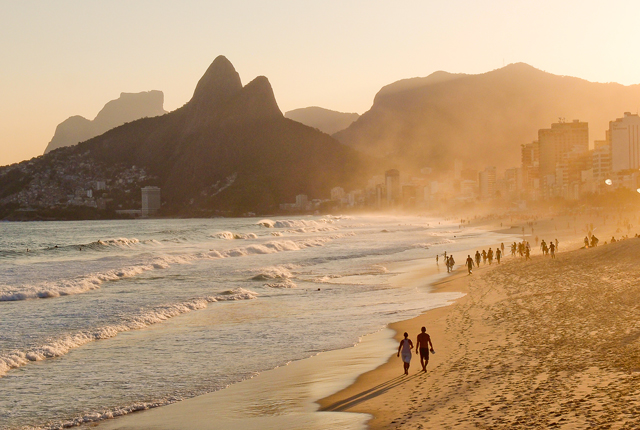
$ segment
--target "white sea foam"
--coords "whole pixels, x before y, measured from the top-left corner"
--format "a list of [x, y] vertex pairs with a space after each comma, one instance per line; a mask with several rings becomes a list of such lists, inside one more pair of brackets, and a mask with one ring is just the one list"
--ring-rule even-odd
[[281, 266], [275, 267], [267, 267], [259, 269], [259, 273], [252, 277], [251, 279], [256, 280], [263, 280], [284, 279], [288, 279], [293, 277], [293, 275], [288, 268]]
[[294, 282], [289, 279], [287, 279], [277, 282], [264, 284], [265, 288], [266, 287], [277, 289], [286, 289], [297, 288], [297, 286]]
[[314, 227], [319, 227], [323, 224], [331, 224], [336, 222], [337, 218], [328, 218], [330, 217], [317, 220], [278, 220], [276, 221], [268, 219], [263, 219], [256, 224], [268, 228], [283, 228], [294, 229]]
[[147, 262], [107, 271], [89, 274], [72, 279], [65, 279], [52, 282], [44, 282], [33, 285], [20, 285], [16, 286], [0, 285], [0, 301], [17, 301], [33, 299], [53, 298], [84, 293], [101, 288], [102, 284], [109, 281], [114, 281], [139, 275], [147, 271], [169, 268], [172, 264], [189, 264], [198, 260], [228, 258], [265, 254], [271, 254], [288, 251], [297, 251], [305, 248], [323, 246], [329, 241], [348, 236], [354, 235], [354, 233], [346, 233], [323, 238], [308, 239], [295, 241], [291, 240], [272, 241], [261, 244], [254, 244], [244, 247], [239, 247], [224, 251], [212, 250], [202, 253], [178, 255], [168, 255], [154, 258]]
[[171, 404], [183, 400], [181, 397], [173, 397], [173, 396], [162, 400], [153, 402], [138, 402], [128, 406], [115, 408], [111, 410], [107, 410], [100, 412], [89, 413], [71, 420], [42, 427], [33, 428], [33, 430], [61, 430], [67, 428], [79, 426], [119, 417], [135, 412], [146, 410]]
[[212, 235], [210, 236], [219, 239], [227, 240], [242, 239], [256, 239], [257, 235], [253, 233], [235, 233], [227, 231], [223, 231], [225, 232], [220, 232]]
[[27, 351], [16, 350], [0, 356], [0, 376], [4, 375], [11, 369], [20, 367], [32, 362], [65, 355], [70, 350], [93, 341], [111, 338], [122, 332], [140, 329], [169, 319], [182, 314], [196, 310], [203, 309], [210, 303], [222, 301], [243, 300], [254, 299], [258, 297], [258, 293], [241, 288], [223, 292], [218, 295], [195, 298], [184, 302], [158, 306], [147, 312], [129, 317], [119, 324], [100, 327], [67, 335], [63, 337]]

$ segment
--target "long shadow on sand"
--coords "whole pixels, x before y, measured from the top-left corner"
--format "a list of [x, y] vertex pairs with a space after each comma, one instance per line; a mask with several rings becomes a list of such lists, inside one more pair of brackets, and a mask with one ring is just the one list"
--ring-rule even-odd
[[387, 392], [388, 391], [396, 387], [406, 383], [426, 374], [421, 372], [410, 376], [401, 375], [381, 384], [350, 397], [339, 401], [320, 409], [322, 411], [343, 411]]

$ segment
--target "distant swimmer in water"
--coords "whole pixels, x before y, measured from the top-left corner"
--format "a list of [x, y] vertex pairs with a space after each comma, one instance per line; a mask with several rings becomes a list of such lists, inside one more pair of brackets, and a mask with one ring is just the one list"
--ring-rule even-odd
[[422, 367], [422, 369], [425, 373], [429, 360], [429, 352], [435, 353], [431, 340], [430, 335], [426, 333], [426, 328], [422, 326], [421, 332], [417, 337], [416, 349], [416, 353], [420, 353], [420, 360]]
[[404, 367], [404, 374], [408, 376], [408, 371], [412, 355], [411, 352], [413, 348], [413, 343], [408, 337], [408, 333], [404, 332], [404, 339], [400, 341], [397, 356], [399, 357], [402, 353], [402, 359]]

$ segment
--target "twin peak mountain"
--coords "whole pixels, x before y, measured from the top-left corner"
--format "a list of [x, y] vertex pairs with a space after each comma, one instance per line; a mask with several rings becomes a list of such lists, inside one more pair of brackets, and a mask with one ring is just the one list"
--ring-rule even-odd
[[168, 213], [184, 213], [195, 214], [199, 211], [208, 212], [214, 209], [234, 213], [250, 211], [262, 213], [274, 211], [279, 203], [294, 201], [297, 194], [307, 194], [311, 198], [321, 198], [328, 195], [331, 188], [337, 186], [350, 187], [358, 185], [359, 180], [366, 178], [366, 169], [371, 167], [366, 156], [338, 142], [327, 134], [284, 117], [277, 104], [271, 85], [266, 77], [260, 76], [244, 86], [232, 64], [224, 56], [218, 56], [199, 81], [190, 101], [181, 108], [161, 116], [141, 119], [118, 127], [69, 149], [78, 153], [85, 153], [98, 163], [133, 165], [142, 167], [158, 180]]

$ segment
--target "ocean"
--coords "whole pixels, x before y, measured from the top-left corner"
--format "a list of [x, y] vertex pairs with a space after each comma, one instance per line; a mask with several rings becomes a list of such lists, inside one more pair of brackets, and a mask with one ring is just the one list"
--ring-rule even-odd
[[[354, 346], [363, 335], [375, 332], [392, 322], [410, 318], [432, 308], [442, 306], [461, 296], [457, 293], [432, 293], [429, 288], [401, 287], [389, 281], [395, 274], [389, 267], [402, 262], [424, 259], [424, 264], [435, 265], [435, 254], [452, 253], [504, 240], [498, 234], [471, 229], [460, 229], [458, 225], [429, 217], [371, 216], [311, 216], [267, 219], [247, 218], [0, 223], [0, 429], [38, 428], [52, 429], [92, 422], [174, 402], [221, 389], [269, 369], [325, 351]], [[462, 254], [456, 257], [459, 264], [465, 261]]]

